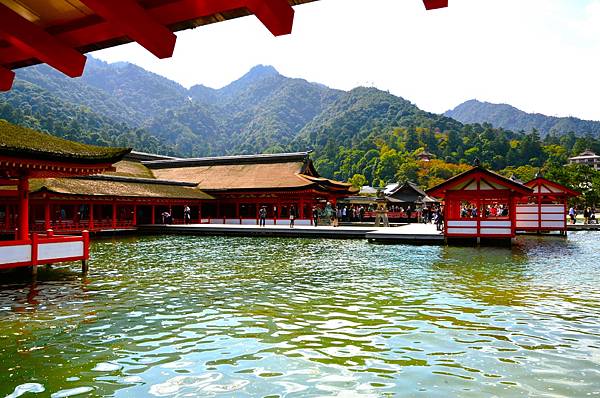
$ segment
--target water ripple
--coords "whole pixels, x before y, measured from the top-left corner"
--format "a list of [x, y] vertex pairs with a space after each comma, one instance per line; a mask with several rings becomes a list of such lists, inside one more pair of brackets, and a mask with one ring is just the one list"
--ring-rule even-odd
[[410, 246], [380, 246], [358, 241], [174, 237], [151, 237], [100, 241], [93, 243], [91, 275], [83, 279], [69, 266], [40, 271], [37, 283], [23, 283], [24, 277], [3, 281], [0, 290], [0, 367], [0, 394], [14, 397], [30, 392], [47, 392], [55, 397], [82, 394], [123, 397], [150, 396], [322, 397], [327, 396], [377, 397], [392, 394], [435, 396], [539, 396], [574, 397], [600, 394], [600, 264], [597, 260], [598, 233], [574, 233], [567, 239], [519, 238], [519, 244], [511, 249]]

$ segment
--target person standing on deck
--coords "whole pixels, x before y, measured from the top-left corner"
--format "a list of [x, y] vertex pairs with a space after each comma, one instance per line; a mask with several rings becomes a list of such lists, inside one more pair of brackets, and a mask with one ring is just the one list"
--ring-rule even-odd
[[290, 228], [292, 228], [294, 227], [294, 223], [296, 216], [296, 210], [294, 205], [291, 205], [290, 208], [289, 212], [290, 224]]
[[571, 220], [571, 224], [575, 224], [576, 222], [576, 211], [574, 207], [572, 205], [569, 210], [569, 216]]
[[313, 223], [316, 228], [318, 224], [319, 211], [316, 205], [312, 207], [312, 213]]
[[189, 206], [185, 204], [184, 209], [184, 224], [189, 224], [191, 221], [191, 210]]
[[265, 206], [262, 206], [259, 211], [259, 227], [265, 227], [266, 223], [267, 211]]
[[436, 221], [435, 219], [436, 226], [436, 230], [438, 231], [442, 231], [443, 229], [443, 225], [444, 221], [443, 212], [440, 206], [437, 210], [436, 213]]

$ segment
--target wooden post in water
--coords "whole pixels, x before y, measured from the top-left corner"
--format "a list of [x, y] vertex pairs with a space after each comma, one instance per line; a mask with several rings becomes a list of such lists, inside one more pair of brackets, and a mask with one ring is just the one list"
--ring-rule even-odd
[[33, 233], [31, 237], [31, 257], [32, 271], [32, 275], [37, 275], [38, 250], [38, 241], [39, 237], [37, 233]]
[[85, 275], [88, 273], [89, 269], [89, 263], [88, 265], [89, 257], [89, 245], [90, 241], [89, 236], [89, 231], [85, 230], [83, 232], [82, 230], [83, 244], [83, 249], [82, 270], [82, 274]]

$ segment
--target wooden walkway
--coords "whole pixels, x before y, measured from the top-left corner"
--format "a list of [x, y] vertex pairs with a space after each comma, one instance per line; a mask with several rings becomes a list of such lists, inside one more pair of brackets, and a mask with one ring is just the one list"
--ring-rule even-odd
[[150, 234], [166, 234], [228, 236], [269, 236], [303, 238], [352, 239], [366, 239], [372, 242], [392, 243], [427, 244], [444, 244], [444, 238], [442, 233], [436, 230], [435, 225], [429, 224], [407, 224], [396, 227], [350, 226], [341, 226], [337, 227], [325, 226], [316, 227], [310, 226], [296, 226], [292, 229], [287, 225], [270, 225], [263, 227], [252, 225], [208, 224], [173, 225], [155, 225], [141, 225], [137, 227], [139, 232]]
[[600, 230], [600, 224], [587, 224], [580, 223], [576, 224], [568, 224], [567, 227], [568, 231], [596, 231]]

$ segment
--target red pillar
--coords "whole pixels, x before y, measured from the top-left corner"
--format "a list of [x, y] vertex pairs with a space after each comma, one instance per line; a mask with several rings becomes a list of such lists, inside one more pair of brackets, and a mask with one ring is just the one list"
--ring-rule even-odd
[[304, 199], [300, 199], [299, 204], [299, 208], [300, 206], [298, 213], [299, 219], [304, 219], [305, 217], [304, 211], [305, 205]]
[[136, 224], [137, 226], [137, 205], [134, 205], [133, 208], [133, 217], [132, 219], [134, 227]]
[[155, 224], [156, 223], [155, 220], [155, 205], [152, 205], [151, 208], [151, 224]]
[[93, 203], [90, 203], [89, 206], [89, 218], [88, 229], [89, 231], [93, 231], [94, 229], [94, 207]]
[[117, 225], [117, 207], [116, 203], [113, 203], [112, 206], [112, 228], [115, 229], [116, 229]]
[[44, 206], [44, 227], [46, 231], [50, 229], [51, 229], [50, 209], [50, 205], [49, 201], [45, 201]]
[[18, 239], [20, 240], [29, 239], [29, 182], [27, 177], [20, 177], [18, 186], [19, 208], [19, 224]]
[[5, 230], [8, 232], [10, 230], [11, 222], [11, 207], [10, 205], [6, 205], [5, 208]]

